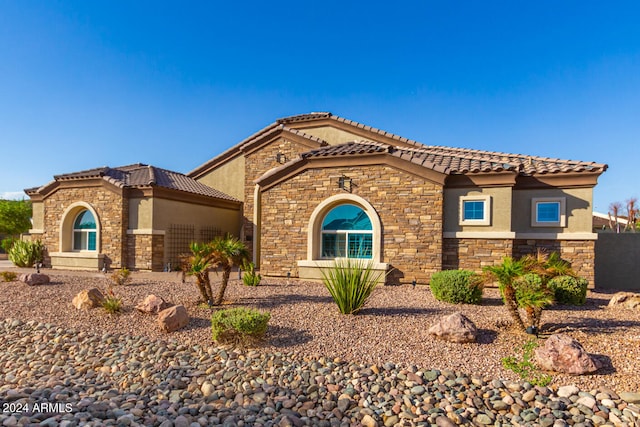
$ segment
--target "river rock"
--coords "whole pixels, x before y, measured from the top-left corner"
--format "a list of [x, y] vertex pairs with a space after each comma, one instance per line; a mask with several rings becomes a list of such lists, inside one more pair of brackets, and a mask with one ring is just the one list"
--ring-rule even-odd
[[30, 273], [26, 274], [21, 274], [19, 277], [19, 281], [28, 284], [26, 285], [34, 286], [46, 284], [50, 283], [50, 279], [48, 275], [40, 273]]
[[636, 309], [640, 309], [640, 294], [631, 292], [619, 292], [614, 294], [608, 303], [608, 307], [619, 308]]
[[161, 330], [165, 332], [172, 332], [177, 330], [185, 326], [189, 323], [189, 317], [185, 307], [181, 305], [177, 305], [168, 308], [162, 311], [158, 315], [158, 324]]
[[571, 337], [564, 334], [554, 334], [547, 339], [544, 346], [540, 347], [535, 350], [535, 359], [542, 369], [557, 372], [580, 375], [597, 371], [601, 367], [601, 363], [586, 352], [580, 343]]
[[428, 333], [450, 342], [463, 343], [475, 342], [477, 335], [477, 329], [474, 323], [460, 312], [456, 312], [448, 316], [443, 317], [435, 324], [429, 328]]
[[170, 305], [162, 298], [152, 294], [149, 294], [143, 301], [138, 304], [135, 308], [142, 313], [157, 314], [169, 307]]
[[83, 290], [74, 297], [72, 301], [73, 306], [79, 309], [88, 309], [101, 306], [105, 300], [104, 296], [99, 289], [95, 288]]

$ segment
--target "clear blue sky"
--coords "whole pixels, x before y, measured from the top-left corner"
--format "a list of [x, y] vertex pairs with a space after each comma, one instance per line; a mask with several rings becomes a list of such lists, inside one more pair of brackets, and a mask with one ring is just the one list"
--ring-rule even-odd
[[610, 203], [640, 195], [637, 182], [640, 127], [640, 2], [552, 1], [524, 2], [463, 1], [273, 2], [52, 1], [0, 0], [0, 197], [51, 181], [53, 175], [106, 165], [113, 166], [142, 162], [186, 173], [279, 117], [315, 111], [327, 111], [426, 143], [602, 162], [610, 165], [595, 191], [595, 210], [606, 212]]

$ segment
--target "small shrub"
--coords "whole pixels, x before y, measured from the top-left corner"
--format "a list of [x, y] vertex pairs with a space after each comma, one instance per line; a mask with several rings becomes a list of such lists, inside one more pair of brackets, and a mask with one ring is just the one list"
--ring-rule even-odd
[[212, 326], [212, 336], [214, 341], [242, 346], [248, 345], [259, 342], [263, 337], [266, 332], [270, 318], [270, 313], [246, 308], [236, 308], [216, 311], [212, 316], [211, 322]]
[[121, 286], [123, 286], [129, 283], [131, 279], [130, 274], [131, 276], [131, 271], [124, 267], [120, 269], [113, 272], [110, 277], [111, 281], [116, 285]]
[[3, 249], [4, 253], [8, 254], [10, 250], [14, 243], [18, 240], [14, 237], [7, 237], [0, 242], [0, 247]]
[[242, 269], [244, 273], [242, 278], [245, 285], [250, 286], [258, 286], [261, 280], [261, 275], [255, 271], [255, 264], [252, 262], [247, 262], [245, 261], [242, 265], [241, 269]]
[[532, 362], [533, 351], [538, 345], [537, 340], [533, 339], [526, 342], [521, 348], [522, 354], [520, 361], [517, 357], [513, 356], [506, 357], [501, 360], [503, 367], [512, 371], [518, 375], [524, 380], [535, 386], [547, 386], [553, 378], [547, 374], [541, 372]]
[[352, 259], [337, 259], [332, 267], [326, 269], [321, 269], [324, 284], [330, 293], [334, 301], [342, 314], [355, 314], [363, 307], [383, 275], [383, 272], [374, 270], [371, 262], [366, 260]]
[[0, 276], [2, 277], [4, 282], [11, 282], [16, 280], [17, 279], [17, 275], [15, 272], [3, 271], [4, 272], [0, 272]]
[[582, 305], [586, 302], [586, 298], [588, 283], [587, 279], [568, 276], [557, 276], [550, 280], [548, 284], [549, 288], [554, 292], [556, 302], [560, 304], [575, 305]]
[[462, 303], [471, 304], [479, 304], [482, 298], [483, 288], [480, 276], [471, 271], [465, 270], [446, 270], [434, 273], [430, 282], [430, 289], [435, 298], [441, 301], [456, 304]]
[[120, 312], [122, 309], [123, 304], [121, 299], [116, 296], [112, 289], [110, 289], [105, 293], [105, 298], [102, 305], [106, 312], [110, 314], [114, 314]]
[[16, 240], [9, 250], [8, 257], [11, 262], [18, 267], [32, 267], [37, 262], [41, 262], [43, 258], [44, 246], [40, 240], [32, 241], [28, 241]]

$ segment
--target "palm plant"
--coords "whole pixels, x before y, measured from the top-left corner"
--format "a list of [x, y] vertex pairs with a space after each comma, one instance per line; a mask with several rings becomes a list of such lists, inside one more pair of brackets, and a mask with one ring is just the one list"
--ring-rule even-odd
[[219, 305], [222, 303], [232, 269], [235, 266], [239, 265], [248, 258], [248, 251], [245, 244], [238, 239], [227, 234], [225, 237], [218, 237], [208, 244], [211, 250], [211, 264], [222, 269], [222, 281], [219, 289], [214, 301], [214, 305]]
[[542, 311], [547, 306], [553, 304], [554, 300], [554, 294], [546, 285], [542, 276], [534, 273], [527, 273], [515, 281], [515, 290], [517, 303], [519, 307], [524, 309], [527, 315], [528, 324], [537, 330], [539, 327]]
[[204, 243], [192, 242], [189, 246], [191, 253], [181, 257], [182, 265], [182, 271], [188, 275], [196, 277], [196, 284], [200, 292], [203, 302], [207, 303], [213, 300], [213, 293], [210, 282], [209, 276], [209, 272], [214, 266], [212, 249], [209, 244]]
[[513, 320], [520, 329], [524, 330], [525, 326], [518, 310], [518, 307], [514, 283], [516, 279], [526, 273], [525, 263], [520, 260], [516, 260], [511, 257], [504, 257], [501, 264], [493, 266], [486, 266], [483, 270], [486, 275], [487, 281], [492, 280], [497, 280], [503, 300], [508, 311]]

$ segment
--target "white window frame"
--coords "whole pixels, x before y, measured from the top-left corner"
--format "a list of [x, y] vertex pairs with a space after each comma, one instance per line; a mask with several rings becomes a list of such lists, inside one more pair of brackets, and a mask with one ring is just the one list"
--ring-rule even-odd
[[[470, 195], [468, 196], [461, 196], [459, 200], [459, 225], [469, 226], [489, 226], [491, 223], [491, 196], [487, 195]], [[477, 202], [479, 201], [484, 203], [484, 210], [483, 208], [484, 218], [482, 219], [464, 219], [464, 208], [465, 202]]]
[[[566, 197], [542, 197], [540, 198], [532, 198], [531, 209], [531, 227], [566, 227]], [[538, 221], [538, 205], [544, 203], [557, 203], [559, 206], [559, 217], [557, 221]]]

